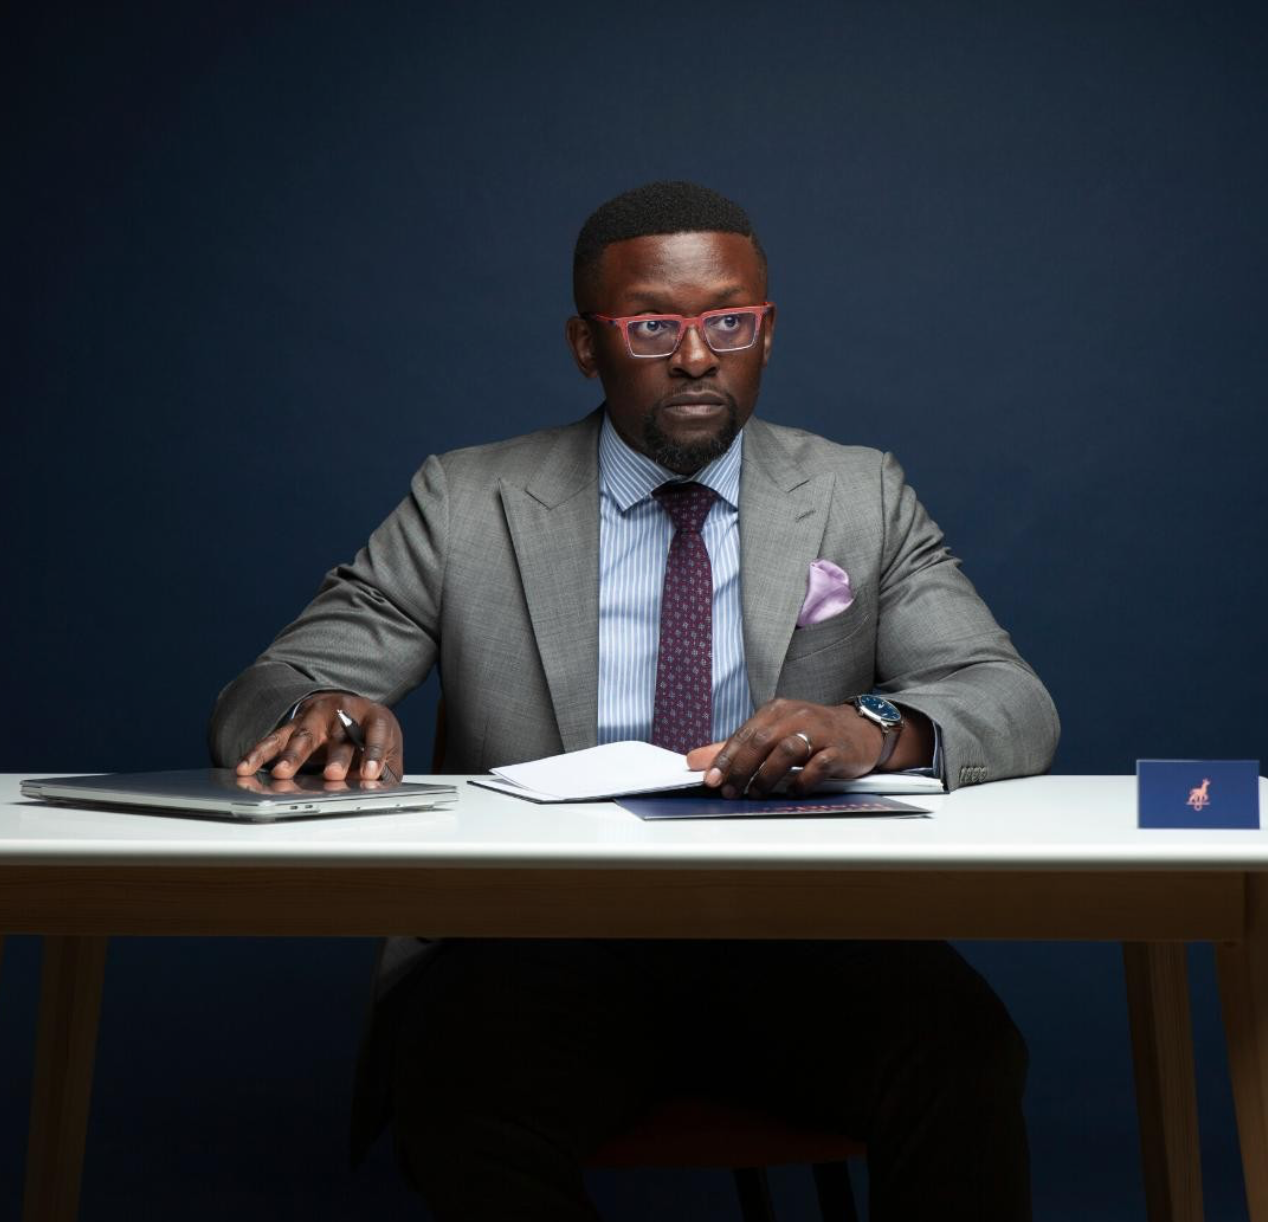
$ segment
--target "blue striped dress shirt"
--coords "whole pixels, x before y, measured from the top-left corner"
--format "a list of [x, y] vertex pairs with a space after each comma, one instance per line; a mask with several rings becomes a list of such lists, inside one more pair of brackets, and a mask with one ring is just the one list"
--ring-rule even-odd
[[625, 444], [605, 414], [599, 440], [600, 552], [598, 716], [598, 743], [650, 739], [654, 708], [662, 591], [673, 524], [651, 494], [662, 483], [689, 478], [716, 491], [717, 495], [701, 531], [712, 567], [713, 648], [712, 653], [713, 741], [726, 740], [754, 712], [745, 663], [740, 593], [739, 486], [743, 439], [742, 431], [725, 454], [690, 477], [678, 476]]

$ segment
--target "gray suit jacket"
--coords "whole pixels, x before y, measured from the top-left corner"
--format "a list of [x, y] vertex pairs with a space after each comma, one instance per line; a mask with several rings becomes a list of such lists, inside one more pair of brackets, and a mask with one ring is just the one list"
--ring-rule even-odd
[[[599, 514], [597, 444], [600, 410], [575, 424], [428, 459], [413, 479], [410, 492], [351, 563], [330, 571], [314, 600], [248, 669], [221, 692], [208, 733], [215, 762], [230, 766], [305, 696], [320, 689], [349, 690], [391, 706], [440, 665], [447, 715], [446, 772], [466, 773], [595, 745], [597, 739]], [[892, 457], [753, 419], [746, 425], [740, 496], [741, 584], [746, 663], [755, 708], [777, 695], [836, 705], [861, 692], [876, 691], [925, 714], [941, 728], [945, 780], [955, 786], [1045, 771], [1055, 750], [1059, 726], [1051, 699], [962, 573]], [[354, 1119], [354, 1147], [363, 1150], [382, 1124], [387, 1083], [384, 1060], [393, 988], [428, 950], [417, 938], [393, 938], [383, 947], [375, 992], [376, 1019], [363, 1046]], [[855, 602], [843, 615], [796, 630], [811, 561], [822, 556], [849, 573]]]

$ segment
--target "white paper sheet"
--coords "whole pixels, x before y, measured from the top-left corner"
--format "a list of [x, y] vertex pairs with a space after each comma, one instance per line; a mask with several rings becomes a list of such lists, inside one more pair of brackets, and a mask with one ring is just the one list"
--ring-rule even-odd
[[536, 800], [571, 801], [597, 800], [620, 795], [687, 788], [700, 784], [703, 773], [688, 770], [685, 756], [639, 741], [623, 741], [516, 765], [493, 768], [494, 776], [524, 790]]
[[[634, 794], [647, 794], [693, 787], [702, 783], [703, 773], [688, 770], [685, 756], [639, 741], [623, 741], [525, 763], [494, 768], [492, 777], [471, 783], [539, 802], [593, 801]], [[849, 780], [826, 781], [817, 792], [830, 793], [916, 794], [945, 792], [940, 778], [904, 773], [882, 773]]]

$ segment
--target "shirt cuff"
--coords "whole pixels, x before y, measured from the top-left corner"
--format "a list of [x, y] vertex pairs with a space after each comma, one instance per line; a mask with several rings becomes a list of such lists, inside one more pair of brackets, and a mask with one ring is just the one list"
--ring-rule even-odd
[[901, 770], [902, 774], [922, 776], [932, 776], [942, 778], [945, 784], [943, 773], [943, 762], [942, 739], [940, 725], [929, 718], [934, 734], [934, 747], [931, 765]]

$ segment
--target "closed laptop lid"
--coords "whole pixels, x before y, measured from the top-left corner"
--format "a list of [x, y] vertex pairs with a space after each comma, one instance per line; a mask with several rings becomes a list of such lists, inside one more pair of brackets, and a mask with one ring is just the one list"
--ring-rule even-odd
[[403, 782], [363, 781], [354, 777], [342, 782], [329, 782], [320, 774], [305, 773], [283, 780], [263, 771], [243, 778], [232, 769], [202, 769], [29, 779], [20, 783], [23, 796], [51, 802], [163, 814], [189, 814], [256, 821], [429, 808], [456, 797], [454, 786]]

